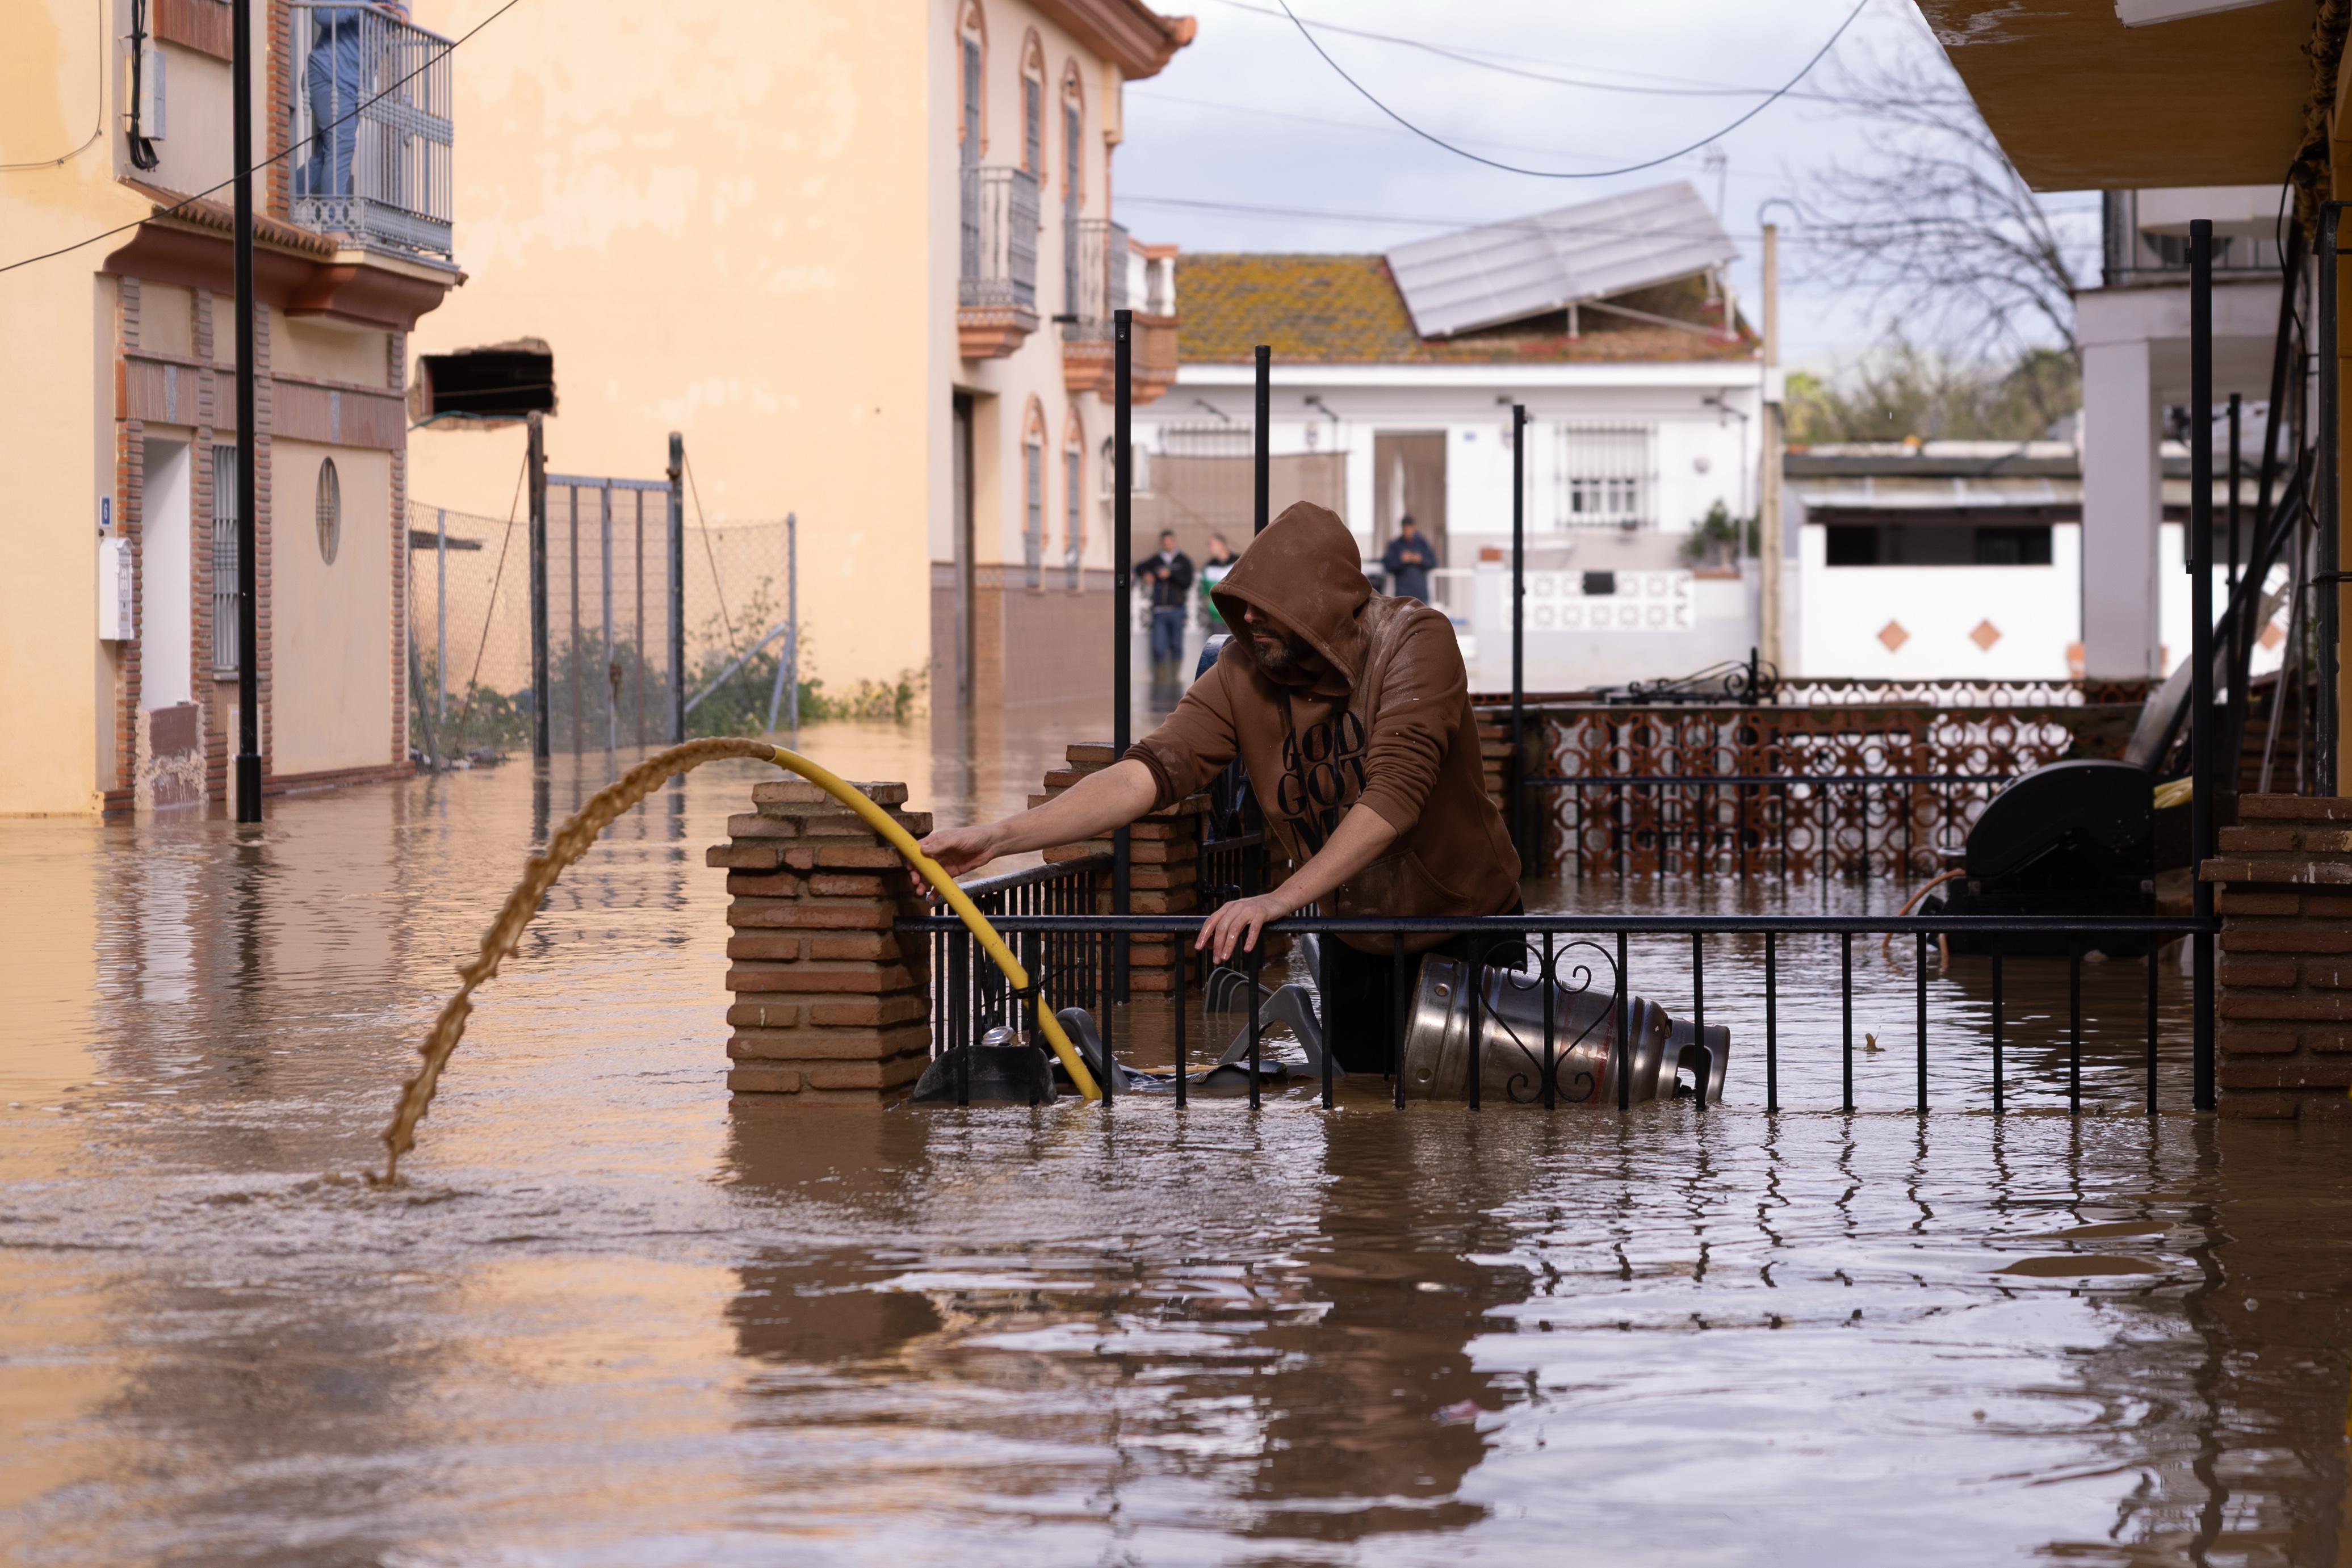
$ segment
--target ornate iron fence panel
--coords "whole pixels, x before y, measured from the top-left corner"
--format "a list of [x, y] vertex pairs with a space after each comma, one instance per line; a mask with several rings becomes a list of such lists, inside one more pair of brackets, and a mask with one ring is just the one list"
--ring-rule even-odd
[[2138, 710], [2135, 702], [1836, 705], [1785, 700], [1781, 704], [1551, 705], [1530, 712], [1525, 781], [1543, 835], [1542, 859], [1558, 876], [1882, 876], [1900, 879], [1932, 872], [1960, 848], [1981, 809], [2011, 778], [2053, 761], [2119, 755]]

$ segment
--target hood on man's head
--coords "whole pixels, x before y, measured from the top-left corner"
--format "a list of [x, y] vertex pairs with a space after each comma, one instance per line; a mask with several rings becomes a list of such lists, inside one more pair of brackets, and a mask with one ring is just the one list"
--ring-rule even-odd
[[[1355, 537], [1334, 511], [1302, 500], [1288, 507], [1249, 543], [1211, 595], [1222, 616], [1238, 631], [1244, 630], [1243, 605], [1254, 605], [1306, 641], [1330, 668], [1313, 683], [1335, 695], [1351, 689], [1361, 671], [1363, 639], [1359, 619], [1371, 595]], [[1255, 650], [1245, 634], [1238, 643], [1255, 663]]]

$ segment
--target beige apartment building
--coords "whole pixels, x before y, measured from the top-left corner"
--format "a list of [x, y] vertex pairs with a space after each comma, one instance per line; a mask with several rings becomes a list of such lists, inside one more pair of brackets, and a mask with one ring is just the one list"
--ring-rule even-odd
[[[659, 479], [673, 429], [686, 441], [691, 523], [798, 521], [799, 613], [811, 674], [835, 692], [914, 678], [934, 710], [965, 705], [992, 723], [1011, 706], [1109, 694], [1110, 563], [1105, 457], [1111, 430], [1110, 312], [1138, 310], [1138, 399], [1166, 387], [1176, 362], [1172, 250], [1139, 248], [1111, 216], [1123, 83], [1160, 71], [1193, 30], [1132, 0], [823, 0], [752, 6], [682, 0], [660, 6], [576, 5], [563, 26], [517, 12], [467, 41], [457, 54], [457, 114], [469, 139], [456, 173], [469, 279], [415, 335], [414, 358], [535, 338], [552, 353], [557, 407], [544, 421], [549, 467], [562, 473]], [[506, 517], [527, 439], [521, 426], [441, 418], [414, 434], [409, 489], [419, 506]], [[415, 0], [418, 22], [454, 34], [480, 17], [477, 0]]]
[[[0, 527], [12, 569], [0, 576], [0, 690], [5, 690], [11, 742], [0, 752], [0, 813], [76, 815], [223, 803], [236, 741], [239, 663], [257, 660], [265, 787], [272, 791], [384, 776], [406, 769], [404, 374], [412, 329], [460, 279], [450, 251], [448, 61], [428, 66], [439, 42], [388, 11], [296, 0], [256, 0], [255, 143], [274, 160], [257, 183], [258, 647], [241, 649], [236, 636], [235, 330], [229, 193], [197, 196], [231, 177], [231, 7], [222, 0], [23, 0], [8, 8], [0, 71], [0, 266], [55, 249], [64, 253], [0, 275], [0, 336], [11, 372], [0, 404], [14, 483]], [[331, 126], [364, 81], [389, 81], [422, 66], [405, 86], [314, 142], [309, 135], [314, 108]]]

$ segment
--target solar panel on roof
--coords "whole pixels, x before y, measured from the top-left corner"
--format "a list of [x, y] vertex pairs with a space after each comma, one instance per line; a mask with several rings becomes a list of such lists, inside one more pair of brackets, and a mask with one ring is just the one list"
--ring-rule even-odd
[[1679, 181], [1502, 223], [1467, 229], [1395, 247], [1385, 256], [1420, 334], [1430, 337], [1450, 336], [1702, 273], [1734, 258], [1738, 250], [1691, 184]]

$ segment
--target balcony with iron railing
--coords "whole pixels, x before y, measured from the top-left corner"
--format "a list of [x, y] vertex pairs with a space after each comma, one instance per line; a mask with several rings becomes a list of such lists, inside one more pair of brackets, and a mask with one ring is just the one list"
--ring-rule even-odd
[[302, 226], [340, 236], [355, 247], [413, 260], [452, 265], [452, 41], [373, 5], [290, 0], [293, 64], [290, 119], [292, 219]]
[[1146, 260], [1132, 244], [1127, 229], [1111, 219], [1078, 219], [1066, 226], [1064, 251], [1064, 312], [1060, 317], [1066, 387], [1072, 392], [1091, 390], [1107, 398], [1114, 395], [1113, 321], [1117, 311], [1133, 307], [1132, 397], [1138, 405], [1154, 400], [1174, 381], [1177, 359], [1176, 320], [1173, 309], [1172, 258]]
[[[2168, 189], [2153, 191], [2125, 190], [2102, 192], [2102, 275], [2105, 287], [2187, 286], [2189, 274], [2188, 221], [2179, 214], [2188, 209], [2179, 198], [2197, 193]], [[2216, 232], [2213, 243], [2213, 271], [2217, 281], [2251, 279], [2277, 279], [2283, 261], [2274, 219], [2260, 211], [2250, 216], [2242, 211], [2233, 225], [2240, 232]], [[2241, 208], [2273, 200], [2266, 190], [2258, 203], [2235, 203]]]
[[969, 164], [961, 168], [961, 258], [958, 322], [961, 353], [967, 360], [1011, 355], [1038, 325], [1036, 303], [1037, 239], [1040, 215], [1038, 181], [1033, 173], [1017, 167]]

